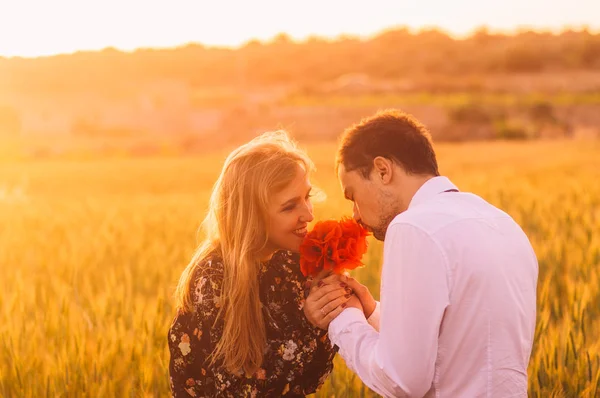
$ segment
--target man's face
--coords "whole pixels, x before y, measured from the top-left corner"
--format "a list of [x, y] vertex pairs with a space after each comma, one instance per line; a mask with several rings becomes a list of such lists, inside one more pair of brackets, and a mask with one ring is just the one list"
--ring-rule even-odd
[[353, 216], [355, 220], [371, 231], [376, 239], [383, 241], [389, 224], [398, 213], [398, 204], [394, 201], [393, 196], [389, 194], [384, 184], [376, 177], [376, 173], [372, 172], [369, 178], [365, 178], [358, 170], [346, 171], [342, 163], [339, 168], [338, 175], [345, 198], [353, 202]]

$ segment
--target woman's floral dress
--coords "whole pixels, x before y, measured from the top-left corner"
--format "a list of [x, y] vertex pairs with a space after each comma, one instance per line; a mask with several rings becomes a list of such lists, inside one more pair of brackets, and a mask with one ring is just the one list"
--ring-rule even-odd
[[194, 312], [177, 314], [168, 333], [170, 356], [170, 379], [172, 394], [177, 397], [301, 397], [314, 392], [322, 385], [333, 369], [332, 362], [337, 348], [333, 348], [325, 331], [311, 325], [303, 314], [305, 279], [299, 268], [298, 255], [285, 251], [280, 251], [267, 263], [263, 265], [260, 274], [260, 299], [262, 304], [267, 336], [267, 345], [262, 366], [252, 377], [231, 374], [218, 365], [211, 367], [208, 358], [222, 334], [223, 326], [222, 318], [214, 324], [220, 305], [220, 296], [223, 273], [222, 260], [216, 256], [209, 257], [194, 275]]

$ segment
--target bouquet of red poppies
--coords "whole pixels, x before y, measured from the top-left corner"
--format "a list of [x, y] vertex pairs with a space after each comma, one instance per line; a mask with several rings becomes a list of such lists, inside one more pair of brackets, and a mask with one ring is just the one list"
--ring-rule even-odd
[[312, 229], [305, 237], [300, 247], [300, 265], [302, 273], [306, 276], [315, 276], [325, 269], [340, 274], [346, 270], [351, 270], [364, 265], [361, 263], [362, 256], [366, 253], [368, 244], [366, 238], [370, 234], [364, 227], [351, 218], [344, 218], [340, 220], [328, 220], [317, 222]]

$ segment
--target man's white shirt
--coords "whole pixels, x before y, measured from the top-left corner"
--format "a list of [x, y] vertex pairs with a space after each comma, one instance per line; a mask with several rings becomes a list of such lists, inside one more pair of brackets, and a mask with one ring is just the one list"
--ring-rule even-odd
[[457, 189], [446, 177], [435, 177], [426, 182], [414, 196], [408, 209], [391, 222], [385, 236], [380, 298], [375, 311], [367, 320], [362, 312], [355, 308], [347, 308], [329, 325], [329, 337], [349, 367], [374, 391], [386, 397], [527, 397], [527, 368], [532, 348], [536, 319], [536, 295], [538, 268], [536, 256], [525, 234], [512, 218], [474, 194], [448, 191]]

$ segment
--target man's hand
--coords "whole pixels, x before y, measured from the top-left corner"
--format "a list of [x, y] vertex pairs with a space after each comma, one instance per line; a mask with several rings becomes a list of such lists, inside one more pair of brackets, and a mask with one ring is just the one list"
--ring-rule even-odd
[[364, 310], [362, 305], [361, 302], [356, 295], [352, 295], [346, 304], [346, 308], [356, 308], [360, 310], [360, 311], [364, 313]]
[[314, 281], [304, 305], [304, 313], [310, 323], [322, 329], [327, 330], [330, 322], [338, 316], [343, 311], [352, 295], [351, 290], [346, 283], [341, 280], [346, 277], [335, 274], [324, 277], [322, 275]]
[[356, 280], [348, 275], [347, 275], [341, 279], [349, 286], [360, 301], [362, 309], [366, 319], [368, 319], [374, 311], [376, 307], [376, 302], [367, 287], [361, 284]]

